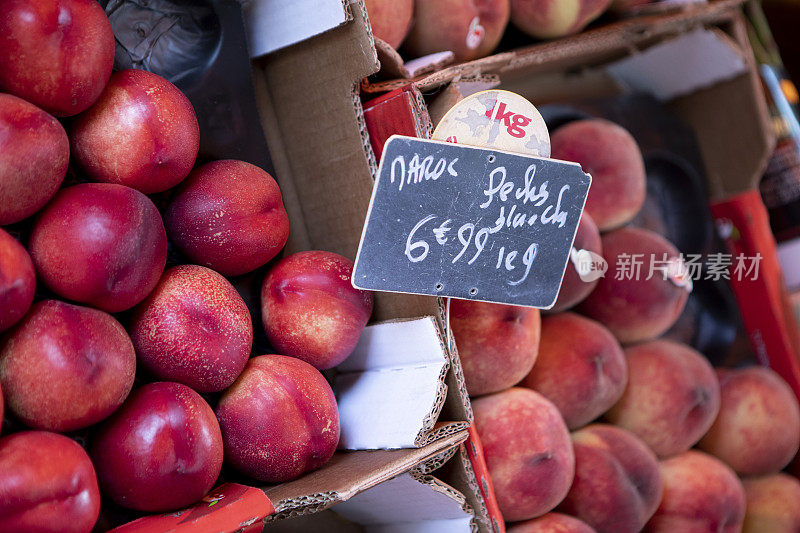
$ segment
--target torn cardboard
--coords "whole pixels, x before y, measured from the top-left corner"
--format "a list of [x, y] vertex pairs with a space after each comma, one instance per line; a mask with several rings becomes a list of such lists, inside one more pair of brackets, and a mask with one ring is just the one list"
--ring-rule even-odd
[[381, 483], [410, 470], [415, 466], [439, 455], [444, 451], [457, 446], [467, 438], [467, 430], [462, 430], [423, 447], [399, 450], [384, 450], [337, 453], [324, 468], [307, 474], [301, 478], [264, 490], [275, 508], [276, 513], [267, 518], [267, 522], [314, 513], [329, 508]]

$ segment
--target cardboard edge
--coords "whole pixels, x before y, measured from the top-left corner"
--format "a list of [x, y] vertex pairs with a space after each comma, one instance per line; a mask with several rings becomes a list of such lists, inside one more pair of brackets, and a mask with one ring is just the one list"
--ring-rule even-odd
[[409, 473], [423, 475], [430, 474], [437, 470], [455, 456], [458, 451], [459, 447], [456, 446], [446, 450], [413, 468]]
[[422, 425], [414, 441], [415, 446], [419, 447], [427, 444], [438, 438], [437, 433], [443, 433], [438, 436], [444, 436], [448, 433], [436, 432], [434, 428], [441, 412], [447, 396], [447, 392], [448, 388], [445, 382], [448, 373], [450, 369], [451, 364], [445, 352], [446, 361], [442, 368], [438, 377], [439, 385], [437, 391], [436, 398], [429, 412], [423, 420]]
[[[457, 401], [459, 405], [466, 415], [468, 424], [471, 425], [474, 421], [474, 417], [466, 385], [463, 369], [458, 352], [454, 335], [449, 325], [449, 316], [447, 299], [442, 298], [437, 298], [437, 302], [439, 309], [440, 328], [442, 335], [441, 341], [445, 350], [449, 355], [451, 362], [451, 374], [453, 383], [457, 386], [452, 396], [454, 401]], [[449, 344], [445, 339], [449, 339]]]
[[411, 94], [415, 104], [417, 114], [420, 120], [420, 131], [418, 131], [418, 137], [426, 139], [430, 139], [433, 133], [433, 125], [424, 97], [419, 89], [412, 86]]
[[275, 507], [275, 512], [264, 519], [265, 524], [286, 519], [313, 514], [320, 512], [343, 500], [337, 492], [329, 491], [331, 492], [321, 492], [297, 497], [279, 502]]
[[[264, 521], [269, 522], [316, 513], [324, 510], [380, 483], [406, 472], [451, 448], [459, 446], [468, 439], [468, 430], [460, 430], [420, 448], [347, 452], [337, 452], [333, 460], [318, 470], [308, 473], [294, 481], [263, 489], [269, 499], [274, 504], [275, 512]], [[339, 474], [341, 486], [308, 494], [302, 491], [302, 484], [314, 483], [319, 485], [319, 478]], [[358, 471], [358, 461], [364, 462], [365, 454], [377, 454], [369, 460], [379, 459], [379, 466], [362, 472]]]
[[474, 471], [472, 467], [464, 444], [459, 446], [458, 451], [449, 462], [442, 466], [437, 473], [437, 477], [441, 479], [464, 495], [474, 511], [478, 529], [482, 531], [503, 531], [503, 524], [493, 524], [484, 500]]
[[424, 434], [419, 435], [415, 442], [415, 446], [420, 447], [425, 446], [468, 428], [469, 424], [466, 422], [441, 422], [436, 425], [436, 428]]
[[[447, 496], [458, 503], [466, 514], [472, 517], [470, 525], [472, 533], [478, 531], [475, 512], [467, 500], [466, 496], [461, 492], [437, 478], [429, 474], [423, 474], [413, 471], [408, 474], [415, 480], [427, 486], [436, 492], [443, 494]], [[457, 449], [461, 449], [460, 445]]]

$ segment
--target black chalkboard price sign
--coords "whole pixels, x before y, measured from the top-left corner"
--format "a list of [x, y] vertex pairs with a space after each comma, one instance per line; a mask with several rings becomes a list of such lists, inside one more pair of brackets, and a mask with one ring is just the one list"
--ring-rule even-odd
[[556, 300], [591, 181], [577, 164], [495, 150], [394, 135], [385, 145], [357, 256], [352, 283], [359, 289], [441, 296], [544, 308], [552, 307]]

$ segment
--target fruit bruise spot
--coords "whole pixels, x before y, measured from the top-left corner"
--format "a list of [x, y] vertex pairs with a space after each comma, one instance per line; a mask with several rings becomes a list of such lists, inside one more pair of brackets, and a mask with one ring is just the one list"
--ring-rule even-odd
[[552, 452], [549, 451], [545, 452], [541, 452], [528, 457], [525, 461], [525, 466], [534, 468], [543, 463], [550, 461], [553, 457]]
[[689, 409], [687, 414], [687, 418], [695, 418], [704, 416], [704, 411], [706, 410], [711, 399], [711, 393], [704, 387], [695, 387], [691, 392], [693, 399], [689, 405]]
[[592, 363], [595, 369], [596, 374], [600, 377], [603, 373], [604, 360], [601, 355], [596, 355], [591, 359], [591, 363]]

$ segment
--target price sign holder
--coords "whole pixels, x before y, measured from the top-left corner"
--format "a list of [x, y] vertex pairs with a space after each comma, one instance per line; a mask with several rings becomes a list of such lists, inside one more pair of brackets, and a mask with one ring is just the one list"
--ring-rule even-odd
[[357, 254], [352, 284], [360, 289], [451, 297], [548, 309], [555, 303], [592, 179], [577, 164], [505, 151], [394, 135], [386, 142]]

